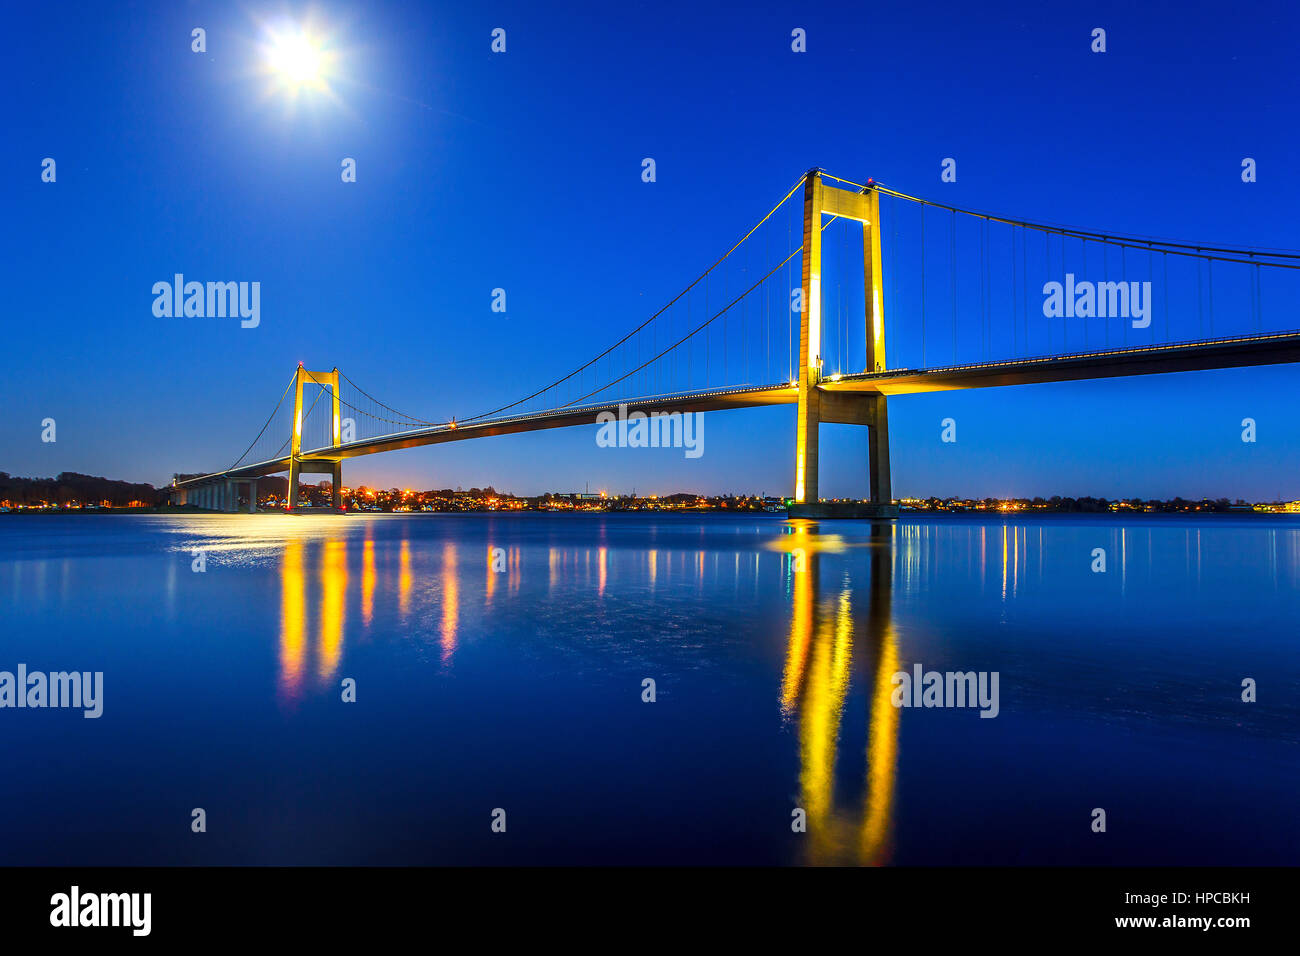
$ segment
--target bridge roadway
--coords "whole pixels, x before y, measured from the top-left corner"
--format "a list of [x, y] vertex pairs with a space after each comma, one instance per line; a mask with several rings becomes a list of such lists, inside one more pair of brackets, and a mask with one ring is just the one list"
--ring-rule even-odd
[[[1029, 384], [1300, 362], [1300, 331], [1204, 340], [1160, 346], [1118, 348], [1045, 357], [958, 365], [920, 370], [905, 369], [847, 374], [822, 379], [819, 387], [825, 392], [878, 393], [888, 396], [934, 391]], [[414, 429], [331, 447], [302, 450], [300, 463], [325, 463], [393, 450], [454, 441], [594, 423], [601, 411], [617, 413], [621, 403], [641, 412], [697, 412], [798, 403], [798, 388], [789, 383], [756, 386], [752, 385], [647, 397], [447, 426]], [[289, 470], [289, 456], [285, 456], [176, 483], [178, 490], [222, 479], [250, 479]]]

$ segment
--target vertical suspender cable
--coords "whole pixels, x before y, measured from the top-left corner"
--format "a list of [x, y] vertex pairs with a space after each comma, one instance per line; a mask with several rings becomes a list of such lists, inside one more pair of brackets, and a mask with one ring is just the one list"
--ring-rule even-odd
[[1213, 260], [1211, 257], [1207, 262], [1208, 294], [1208, 307], [1211, 338], [1214, 334], [1214, 310], [1213, 287]]
[[1198, 304], [1198, 338], [1204, 338], [1203, 298], [1202, 279], [1202, 272], [1203, 260], [1197, 259], [1197, 282]]
[[952, 320], [952, 337], [953, 351], [952, 364], [957, 365], [957, 290], [956, 267], [956, 213], [954, 209], [951, 217], [950, 248], [950, 289]]
[[1029, 343], [1029, 332], [1030, 334], [1028, 299], [1027, 262], [1028, 229], [1022, 232], [1021, 249], [1021, 281], [1022, 285], [1021, 292], [1022, 309], [1025, 325], [1025, 332], [1024, 341], [1026, 352], [1032, 355], [1032, 350]]
[[980, 225], [980, 311], [979, 316], [980, 330], [981, 360], [987, 360], [986, 323], [987, 297], [987, 220], [981, 220]]
[[[1085, 238], [1081, 243], [1083, 268], [1082, 273], [1084, 279], [1086, 282], [1088, 273], [1087, 268], [1087, 241]], [[1089, 326], [1088, 316], [1084, 316], [1085, 341], [1084, 348], [1086, 351], [1090, 346]]]
[[[1126, 290], [1129, 290], [1127, 279], [1127, 264], [1126, 247], [1121, 246], [1121, 275], [1123, 286]], [[1132, 307], [1132, 298], [1130, 295], [1129, 306], [1129, 315], [1123, 323], [1123, 340], [1126, 347], [1128, 343], [1128, 332], [1131, 325]]]
[[[1044, 231], [1045, 265], [1045, 272], [1050, 278], [1051, 272], [1050, 235]], [[1052, 326], [1050, 322], [1046, 324], [1048, 341], [1047, 344], [1047, 352], [1052, 353]], [[1063, 345], [1062, 351], [1065, 350]]]
[[926, 258], [925, 235], [925, 207], [923, 203], [920, 210], [921, 220], [920, 234], [921, 238], [921, 369], [926, 368], [925, 350], [926, 342], [925, 337], [926, 315], [926, 287], [925, 274]]
[[1165, 341], [1170, 342], [1169, 315], [1169, 295], [1168, 272], [1168, 252], [1162, 252], [1163, 277], [1164, 293], [1162, 297], [1165, 329]]

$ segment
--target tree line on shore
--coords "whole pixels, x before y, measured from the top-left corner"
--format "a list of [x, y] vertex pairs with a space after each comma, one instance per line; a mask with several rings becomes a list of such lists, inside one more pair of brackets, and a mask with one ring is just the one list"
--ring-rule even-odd
[[147, 483], [134, 483], [65, 471], [54, 477], [22, 478], [0, 471], [0, 501], [7, 501], [13, 506], [64, 505], [71, 503], [88, 504], [100, 504], [107, 502], [109, 507], [126, 507], [131, 505], [156, 506], [166, 502], [166, 493]]

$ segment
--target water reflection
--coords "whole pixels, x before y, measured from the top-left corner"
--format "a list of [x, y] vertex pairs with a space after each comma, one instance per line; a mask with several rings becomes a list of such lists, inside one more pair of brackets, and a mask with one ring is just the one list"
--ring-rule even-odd
[[374, 542], [373, 538], [366, 538], [363, 547], [362, 589], [362, 618], [364, 626], [368, 629], [372, 623], [376, 580], [376, 573], [374, 549]]
[[442, 559], [442, 613], [440, 629], [440, 638], [443, 663], [448, 662], [456, 649], [457, 641], [458, 607], [457, 563], [457, 552], [454, 544], [448, 542], [443, 546]]
[[322, 551], [320, 571], [321, 579], [320, 636], [317, 675], [322, 685], [328, 683], [337, 669], [342, 652], [345, 617], [345, 605], [347, 586], [346, 542], [342, 540], [330, 540], [325, 542]]
[[409, 609], [410, 595], [413, 578], [411, 568], [410, 546], [408, 539], [404, 537], [400, 543], [399, 596], [399, 607], [401, 615], [405, 618]]
[[299, 696], [305, 649], [305, 580], [303, 572], [303, 542], [298, 539], [289, 539], [286, 543], [281, 565], [281, 591], [280, 680], [282, 695], [289, 699], [295, 699]]
[[[798, 722], [800, 765], [800, 804], [807, 814], [809, 863], [877, 865], [886, 861], [897, 757], [898, 711], [891, 703], [891, 676], [898, 668], [898, 655], [891, 613], [893, 530], [888, 524], [872, 528], [865, 581], [855, 581], [848, 563], [827, 594], [822, 594], [823, 555], [844, 550], [839, 536], [821, 535], [815, 522], [793, 521], [780, 543], [787, 554], [787, 580], [792, 607], [781, 695], [782, 712]], [[867, 689], [865, 774], [860, 807], [839, 806], [836, 801], [836, 769], [841, 728], [855, 668], [855, 653], [857, 667]], [[855, 617], [854, 596], [865, 584], [867, 602]]]

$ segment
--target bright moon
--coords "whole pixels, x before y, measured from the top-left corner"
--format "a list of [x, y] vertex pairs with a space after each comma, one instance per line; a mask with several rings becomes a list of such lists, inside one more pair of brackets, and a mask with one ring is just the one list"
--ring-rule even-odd
[[320, 67], [320, 52], [316, 49], [303, 37], [298, 36], [284, 39], [278, 42], [273, 51], [273, 62], [277, 70], [296, 83], [305, 83], [318, 79]]
[[269, 66], [285, 85], [294, 91], [303, 86], [320, 88], [325, 86], [328, 56], [321, 43], [302, 32], [296, 31], [272, 36], [267, 51], [267, 58]]

